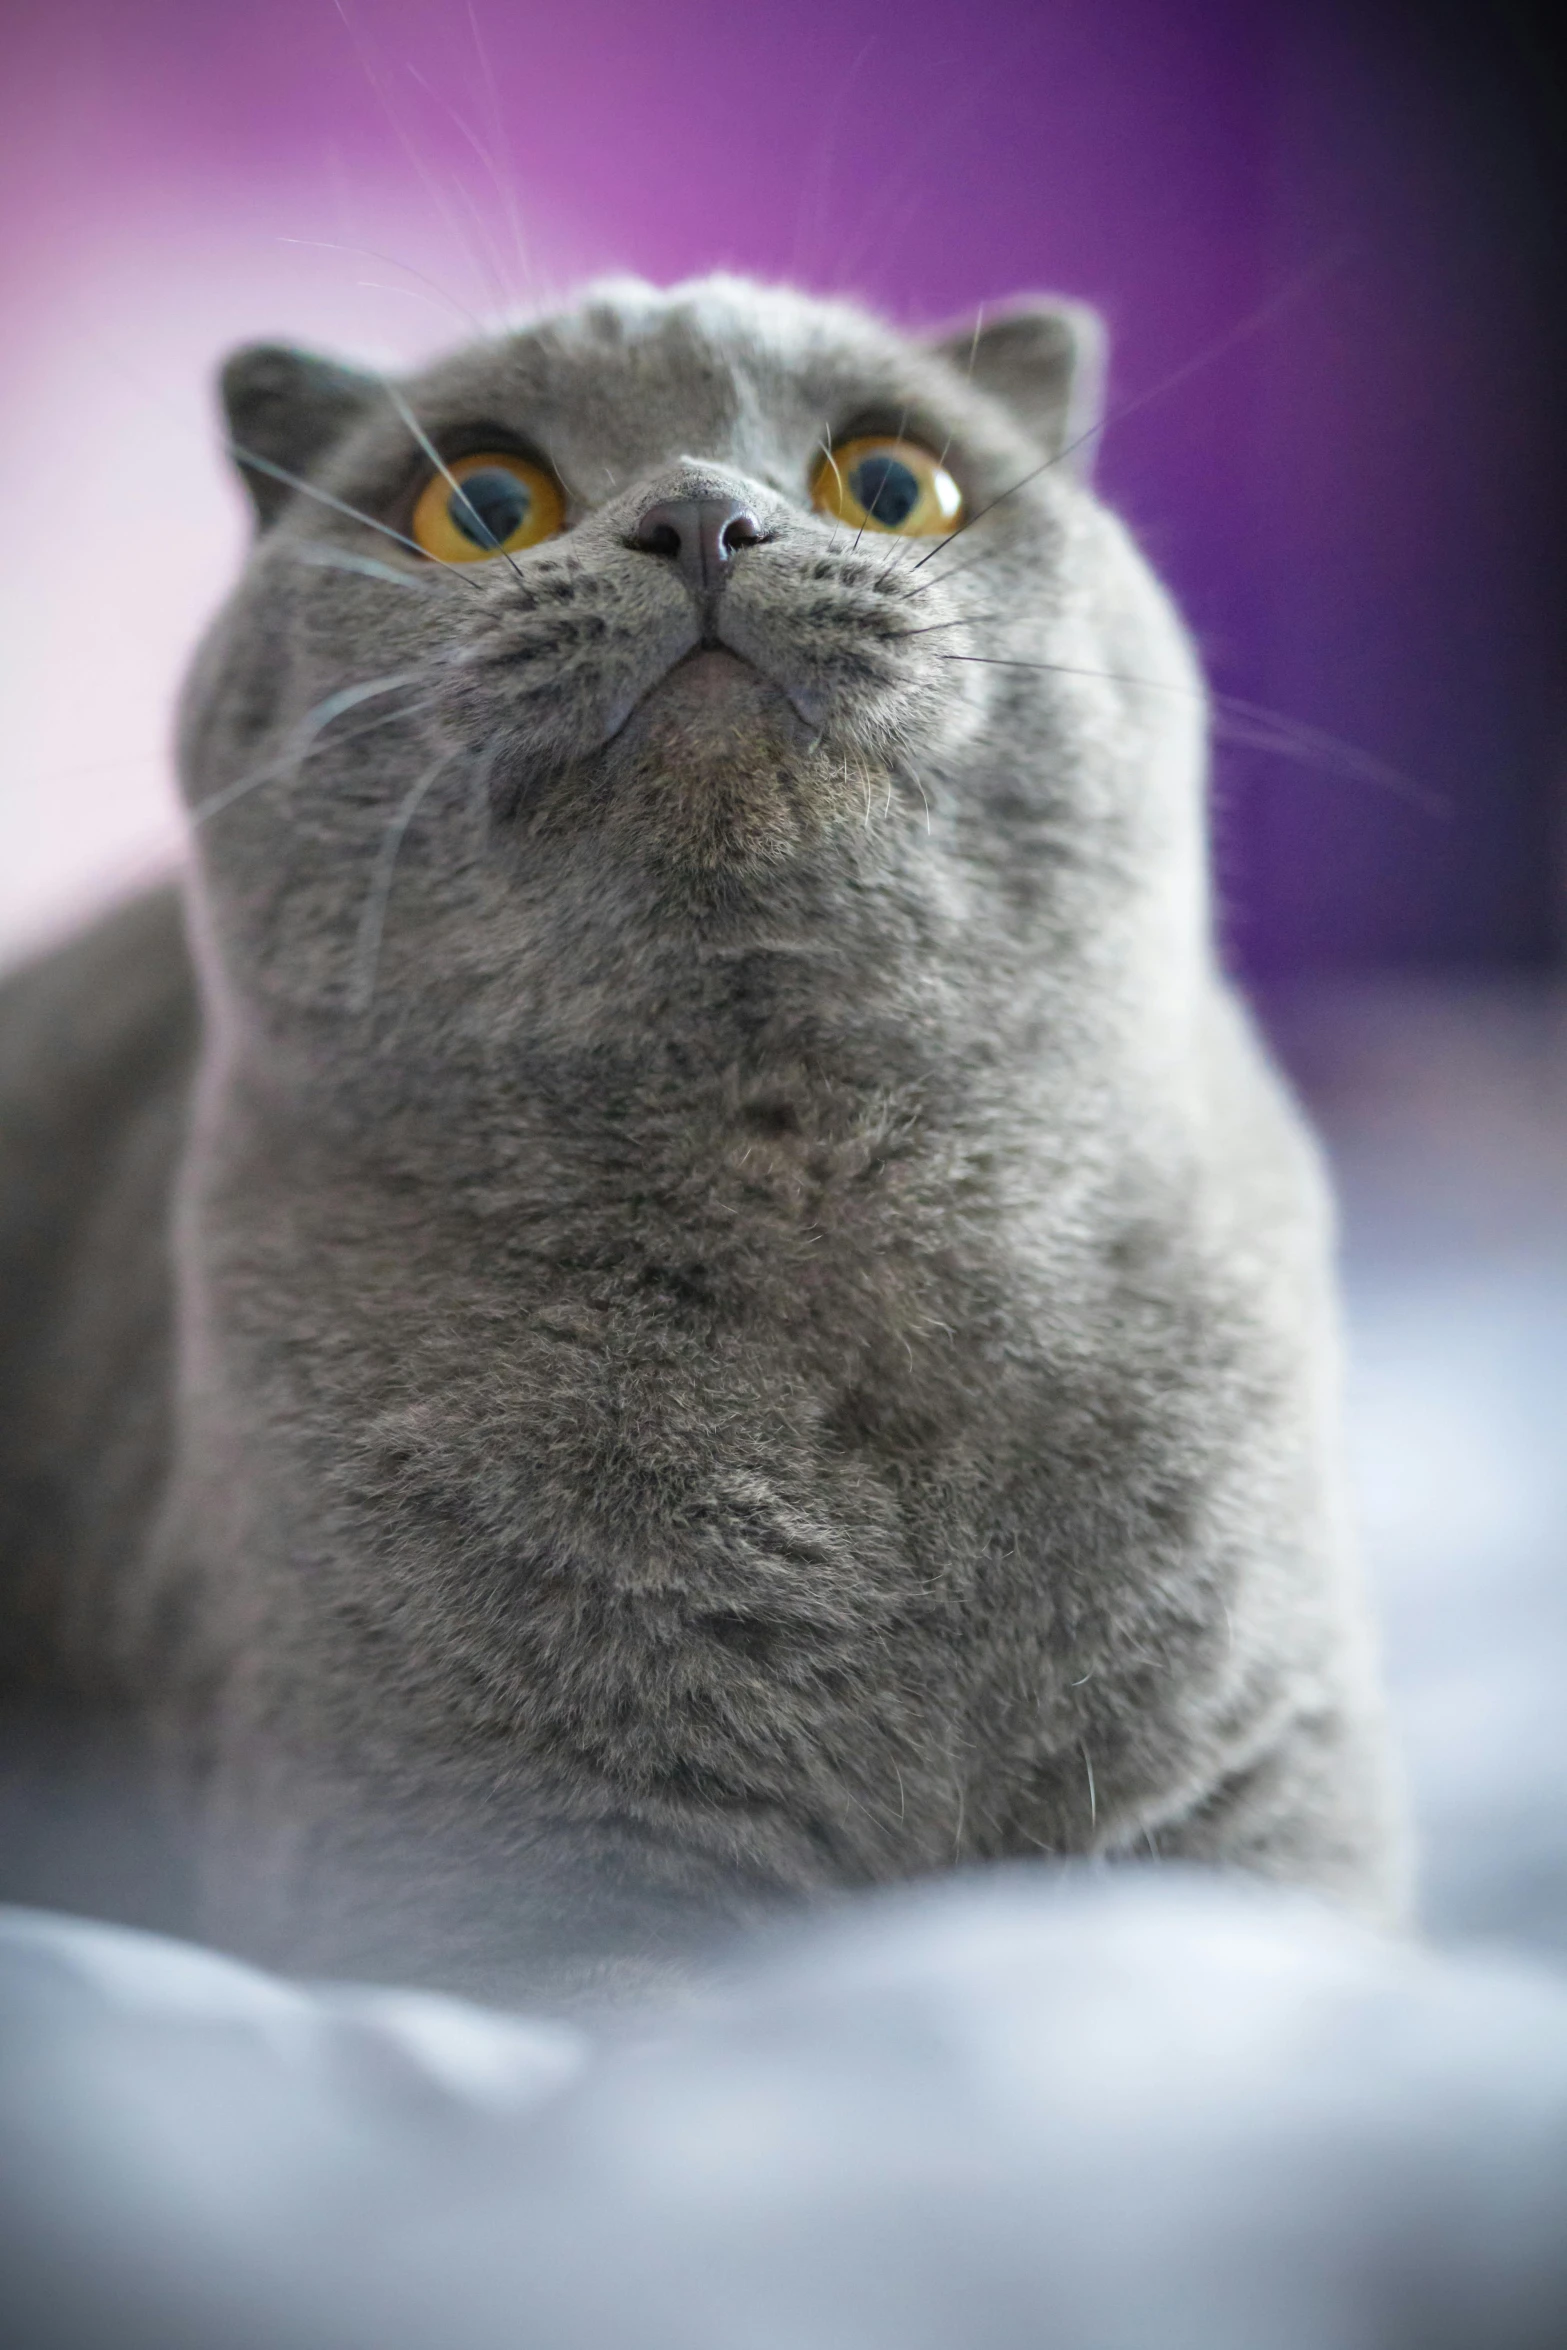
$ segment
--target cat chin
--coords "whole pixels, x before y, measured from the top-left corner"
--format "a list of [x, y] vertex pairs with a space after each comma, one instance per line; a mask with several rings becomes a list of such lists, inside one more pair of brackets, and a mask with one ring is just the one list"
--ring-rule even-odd
[[652, 749], [674, 766], [705, 758], [711, 749], [732, 755], [738, 742], [776, 738], [781, 749], [808, 750], [816, 730], [803, 721], [790, 696], [745, 658], [721, 646], [699, 646], [674, 663], [635, 707], [617, 736], [634, 758]]
[[650, 863], [710, 872], [752, 872], [789, 862], [838, 828], [851, 812], [848, 764], [821, 748], [819, 731], [801, 716], [790, 695], [744, 659], [721, 648], [702, 647], [680, 659], [641, 700], [591, 764], [596, 789], [588, 796], [604, 833], [621, 851]]

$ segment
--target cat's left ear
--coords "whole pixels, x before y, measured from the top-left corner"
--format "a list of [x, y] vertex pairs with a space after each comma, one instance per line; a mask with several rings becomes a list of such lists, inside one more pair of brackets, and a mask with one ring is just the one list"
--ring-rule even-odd
[[1105, 367], [1105, 332], [1098, 315], [1085, 305], [1054, 297], [1020, 300], [964, 329], [946, 331], [933, 346], [964, 375], [1007, 408], [1050, 458], [1065, 458], [1079, 471], [1087, 472], [1095, 429], [1101, 420]]
[[338, 438], [385, 392], [380, 378], [290, 346], [265, 344], [242, 347], [227, 360], [220, 374], [220, 391], [231, 453], [248, 490], [263, 530], [273, 521], [293, 491], [283, 475], [304, 478]]

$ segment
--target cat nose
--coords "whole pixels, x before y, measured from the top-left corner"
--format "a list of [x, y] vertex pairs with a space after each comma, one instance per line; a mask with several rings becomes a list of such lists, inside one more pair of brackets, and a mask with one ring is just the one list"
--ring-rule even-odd
[[687, 586], [699, 597], [709, 597], [723, 585], [737, 550], [763, 542], [765, 535], [756, 517], [740, 501], [718, 497], [663, 500], [646, 508], [628, 542], [639, 550], [674, 560]]

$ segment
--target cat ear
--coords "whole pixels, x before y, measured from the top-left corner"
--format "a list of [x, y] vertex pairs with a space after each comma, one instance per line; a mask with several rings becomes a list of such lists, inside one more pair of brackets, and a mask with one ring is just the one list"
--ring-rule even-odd
[[262, 528], [269, 526], [291, 494], [290, 484], [264, 469], [269, 465], [303, 478], [329, 447], [384, 392], [379, 378], [284, 345], [252, 345], [235, 351], [221, 368], [220, 391], [232, 455], [249, 492]]
[[[1105, 333], [1098, 315], [1085, 305], [1053, 297], [1020, 301], [966, 329], [943, 333], [934, 347], [977, 386], [1007, 407], [1050, 458], [1066, 456], [1100, 423], [1105, 367]], [[1086, 472], [1090, 450], [1085, 448], [1076, 468]]]

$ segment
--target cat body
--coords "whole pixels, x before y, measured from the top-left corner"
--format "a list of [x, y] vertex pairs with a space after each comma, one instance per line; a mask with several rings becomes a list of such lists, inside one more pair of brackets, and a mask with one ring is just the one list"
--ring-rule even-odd
[[[1064, 459], [1080, 422], [1082, 321], [1036, 307], [951, 346], [917, 346], [854, 311], [715, 279], [665, 295], [623, 285], [394, 386], [271, 350], [231, 364], [228, 410], [264, 528], [186, 688], [180, 766], [196, 821], [187, 971], [169, 907], [145, 907], [10, 987], [9, 1097], [35, 1143], [4, 1208], [34, 1292], [13, 1370], [11, 1582], [32, 1680], [94, 1691], [154, 1724], [199, 1803], [205, 1930], [283, 1964], [537, 1988], [662, 1967], [695, 1932], [787, 1900], [1007, 1854], [1186, 1855], [1307, 1882], [1376, 1914], [1397, 1908], [1401, 1863], [1363, 1608], [1339, 1524], [1329, 1212], [1313, 1149], [1213, 958], [1205, 887], [1203, 704], [1186, 636], [1129, 538]], [[566, 528], [514, 556], [446, 567], [412, 546], [411, 503], [467, 450], [499, 446], [550, 472]], [[812, 509], [805, 485], [856, 432], [941, 452], [969, 518], [950, 544], [849, 527]], [[55, 1205], [35, 1139], [74, 1118], [92, 1181]]]

